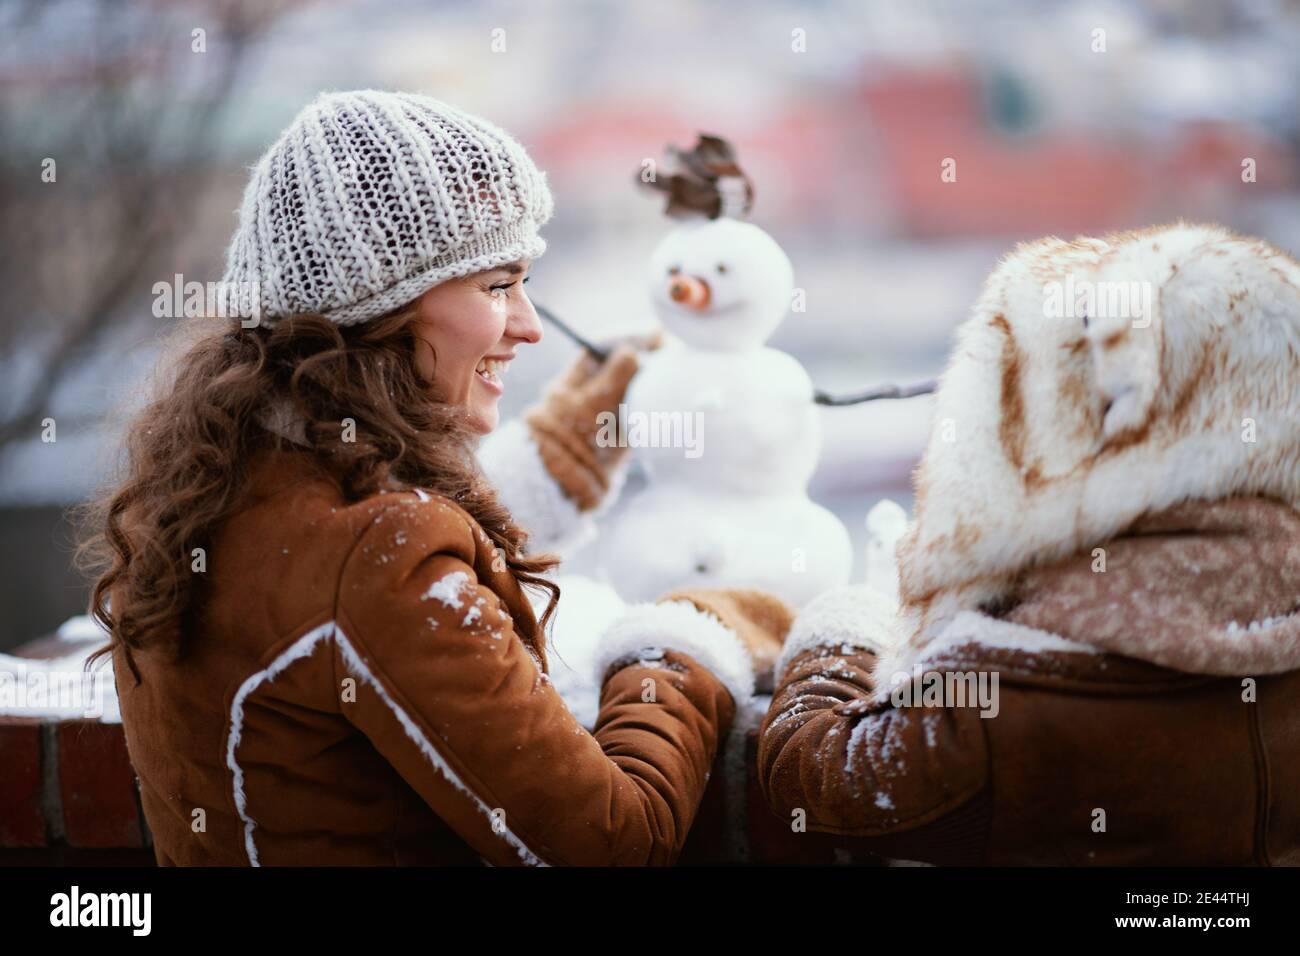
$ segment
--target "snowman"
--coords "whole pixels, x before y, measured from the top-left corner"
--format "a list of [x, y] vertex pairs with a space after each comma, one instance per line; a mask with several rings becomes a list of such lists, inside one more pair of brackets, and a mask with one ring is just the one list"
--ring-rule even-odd
[[852, 563], [851, 539], [839, 519], [807, 497], [807, 487], [820, 455], [821, 434], [809, 375], [796, 359], [765, 344], [783, 319], [793, 292], [793, 267], [781, 247], [762, 229], [737, 217], [747, 212], [753, 193], [723, 140], [704, 136], [692, 154], [674, 153], [683, 169], [658, 187], [670, 193], [670, 214], [686, 217], [660, 242], [651, 256], [648, 281], [655, 312], [668, 335], [662, 347], [646, 356], [620, 410], [620, 426], [646, 475], [646, 486], [613, 515], [600, 540], [600, 564], [625, 601], [650, 601], [676, 586], [751, 587], [767, 590], [798, 608], [824, 590], [848, 582]]

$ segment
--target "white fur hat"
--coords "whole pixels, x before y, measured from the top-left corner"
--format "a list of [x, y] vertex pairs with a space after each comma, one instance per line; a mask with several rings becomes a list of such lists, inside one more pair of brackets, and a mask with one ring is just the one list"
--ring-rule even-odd
[[495, 125], [431, 98], [412, 94], [367, 90], [324, 94], [304, 109], [256, 164], [242, 201], [237, 228], [228, 249], [224, 284], [238, 297], [241, 315], [252, 315], [269, 324], [291, 314], [316, 313], [342, 325], [364, 322], [407, 303], [444, 280], [482, 271], [512, 260], [540, 256], [547, 248], [537, 229], [550, 218], [554, 203], [544, 177], [518, 142]]

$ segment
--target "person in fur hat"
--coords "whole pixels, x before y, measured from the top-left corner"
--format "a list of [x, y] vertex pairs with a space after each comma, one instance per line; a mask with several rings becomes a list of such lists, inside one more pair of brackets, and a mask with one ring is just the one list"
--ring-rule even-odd
[[1074, 242], [1049, 239], [1020, 246], [997, 267], [960, 335], [939, 389], [931, 439], [915, 476], [916, 512], [898, 549], [900, 606], [861, 585], [826, 593], [799, 614], [777, 665], [777, 691], [761, 732], [760, 779], [773, 811], [890, 857], [938, 863], [1300, 865], [1300, 263], [1269, 245], [1213, 227], [1179, 225]]

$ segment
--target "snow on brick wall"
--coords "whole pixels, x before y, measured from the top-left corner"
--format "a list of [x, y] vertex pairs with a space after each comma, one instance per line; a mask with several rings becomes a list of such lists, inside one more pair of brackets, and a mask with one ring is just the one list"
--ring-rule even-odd
[[41, 864], [74, 863], [153, 864], [154, 856], [139, 800], [135, 773], [130, 765], [111, 672], [105, 661], [88, 674], [81, 668], [89, 652], [103, 643], [104, 635], [87, 618], [73, 618], [54, 635], [19, 648], [14, 655], [0, 655], [0, 785], [0, 864]]

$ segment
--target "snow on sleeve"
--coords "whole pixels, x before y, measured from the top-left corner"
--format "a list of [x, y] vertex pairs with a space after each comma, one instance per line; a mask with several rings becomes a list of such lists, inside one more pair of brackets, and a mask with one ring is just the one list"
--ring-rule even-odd
[[[436, 600], [450, 610], [466, 609], [461, 622], [462, 627], [469, 628], [477, 624], [481, 627], [486, 626], [488, 620], [483, 613], [484, 600], [483, 596], [473, 597], [473, 584], [470, 575], [463, 571], [455, 571], [447, 574], [432, 583], [422, 596], [422, 600]], [[429, 617], [428, 623], [432, 629], [438, 626], [435, 618]], [[499, 640], [501, 636], [500, 630], [492, 630], [490, 635]], [[466, 608], [466, 601], [472, 601]]]
[[433, 583], [423, 595], [423, 600], [437, 600], [449, 608], [458, 610], [463, 606], [462, 595], [462, 589], [470, 582], [467, 572], [457, 571], [448, 574]]

